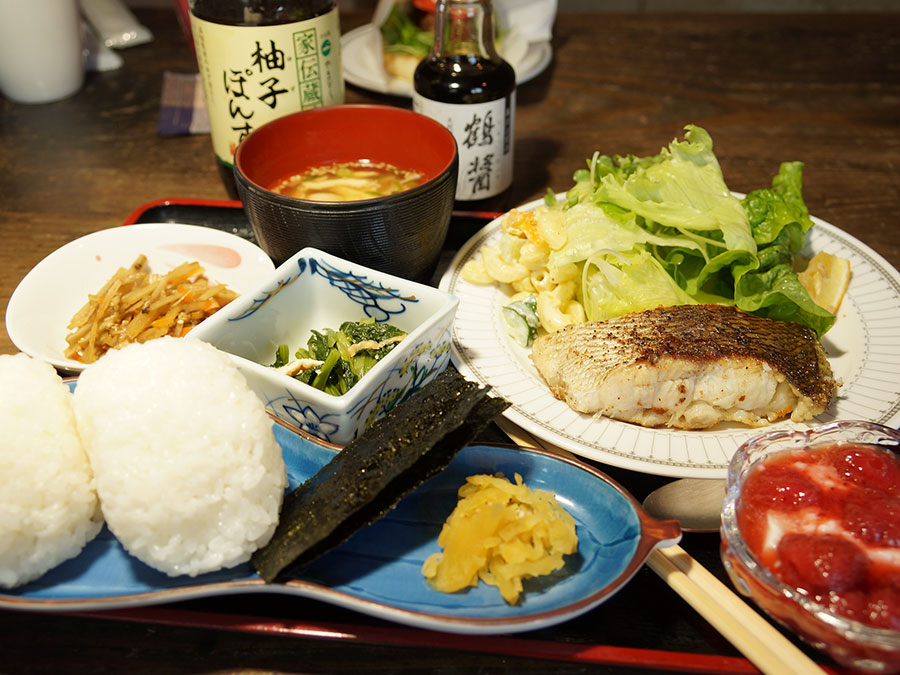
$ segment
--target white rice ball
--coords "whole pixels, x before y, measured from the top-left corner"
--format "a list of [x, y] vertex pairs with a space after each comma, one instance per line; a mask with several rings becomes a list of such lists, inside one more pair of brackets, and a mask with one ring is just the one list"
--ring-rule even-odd
[[23, 354], [0, 356], [0, 587], [9, 588], [34, 580], [63, 561], [77, 556], [86, 544], [96, 536], [103, 524], [89, 463], [76, 430], [69, 389], [50, 365]]
[[109, 352], [81, 373], [73, 402], [78, 427], [95, 473], [97, 490], [108, 527], [132, 556], [171, 576], [200, 574], [245, 563], [256, 549], [266, 544], [274, 533], [287, 480], [285, 465], [262, 402], [247, 386], [245, 378], [225, 354], [198, 340], [163, 338]]

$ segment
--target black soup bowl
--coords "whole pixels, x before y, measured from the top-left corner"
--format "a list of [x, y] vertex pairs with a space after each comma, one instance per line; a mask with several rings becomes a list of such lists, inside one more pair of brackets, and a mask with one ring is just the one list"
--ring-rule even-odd
[[[458, 169], [457, 145], [451, 132], [438, 122], [409, 110], [384, 105], [344, 104], [303, 111], [279, 118], [257, 128], [241, 141], [236, 150], [234, 172], [241, 201], [259, 245], [278, 265], [305, 247], [313, 247], [384, 272], [415, 280], [427, 280], [433, 273], [446, 238], [454, 200]], [[423, 174], [423, 182], [401, 192], [351, 201], [316, 201], [285, 196], [272, 190], [279, 182], [317, 166], [359, 162], [383, 164]]]

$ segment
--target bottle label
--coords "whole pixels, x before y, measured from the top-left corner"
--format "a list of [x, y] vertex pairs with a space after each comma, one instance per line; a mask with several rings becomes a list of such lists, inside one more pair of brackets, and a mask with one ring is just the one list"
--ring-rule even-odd
[[475, 200], [494, 196], [506, 190], [512, 182], [513, 168], [515, 90], [509, 96], [485, 103], [465, 104], [449, 104], [428, 99], [415, 91], [413, 95], [413, 109], [441, 123], [452, 132], [457, 142], [459, 158], [459, 171], [456, 193], [456, 200]]
[[286, 24], [259, 26], [243, 26], [225, 25], [190, 17], [199, 69], [203, 83], [214, 151], [219, 160], [231, 166], [236, 146], [245, 136], [268, 121], [294, 112], [344, 102], [344, 85], [341, 65], [339, 15], [336, 6], [331, 12], [307, 20]]

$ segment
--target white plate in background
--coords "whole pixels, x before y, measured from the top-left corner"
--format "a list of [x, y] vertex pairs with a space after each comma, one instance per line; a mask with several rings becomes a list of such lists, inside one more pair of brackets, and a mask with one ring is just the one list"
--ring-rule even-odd
[[[377, 36], [378, 27], [372, 24], [366, 24], [345, 33], [341, 38], [342, 64], [345, 80], [349, 83], [367, 90], [379, 93], [412, 98], [412, 83], [386, 75], [380, 61], [373, 56], [371, 47]], [[512, 64], [516, 72], [517, 85], [521, 85], [537, 76], [549, 65], [553, 55], [551, 43], [545, 41], [529, 43], [521, 58]]]

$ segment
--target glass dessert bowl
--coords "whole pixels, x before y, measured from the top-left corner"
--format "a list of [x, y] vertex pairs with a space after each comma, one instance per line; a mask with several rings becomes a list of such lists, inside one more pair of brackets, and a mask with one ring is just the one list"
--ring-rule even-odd
[[843, 665], [868, 672], [885, 673], [900, 672], [900, 459], [895, 452], [900, 445], [900, 431], [869, 422], [841, 421], [803, 431], [771, 431], [749, 441], [738, 449], [730, 465], [721, 523], [721, 557], [734, 586], [776, 620]]

